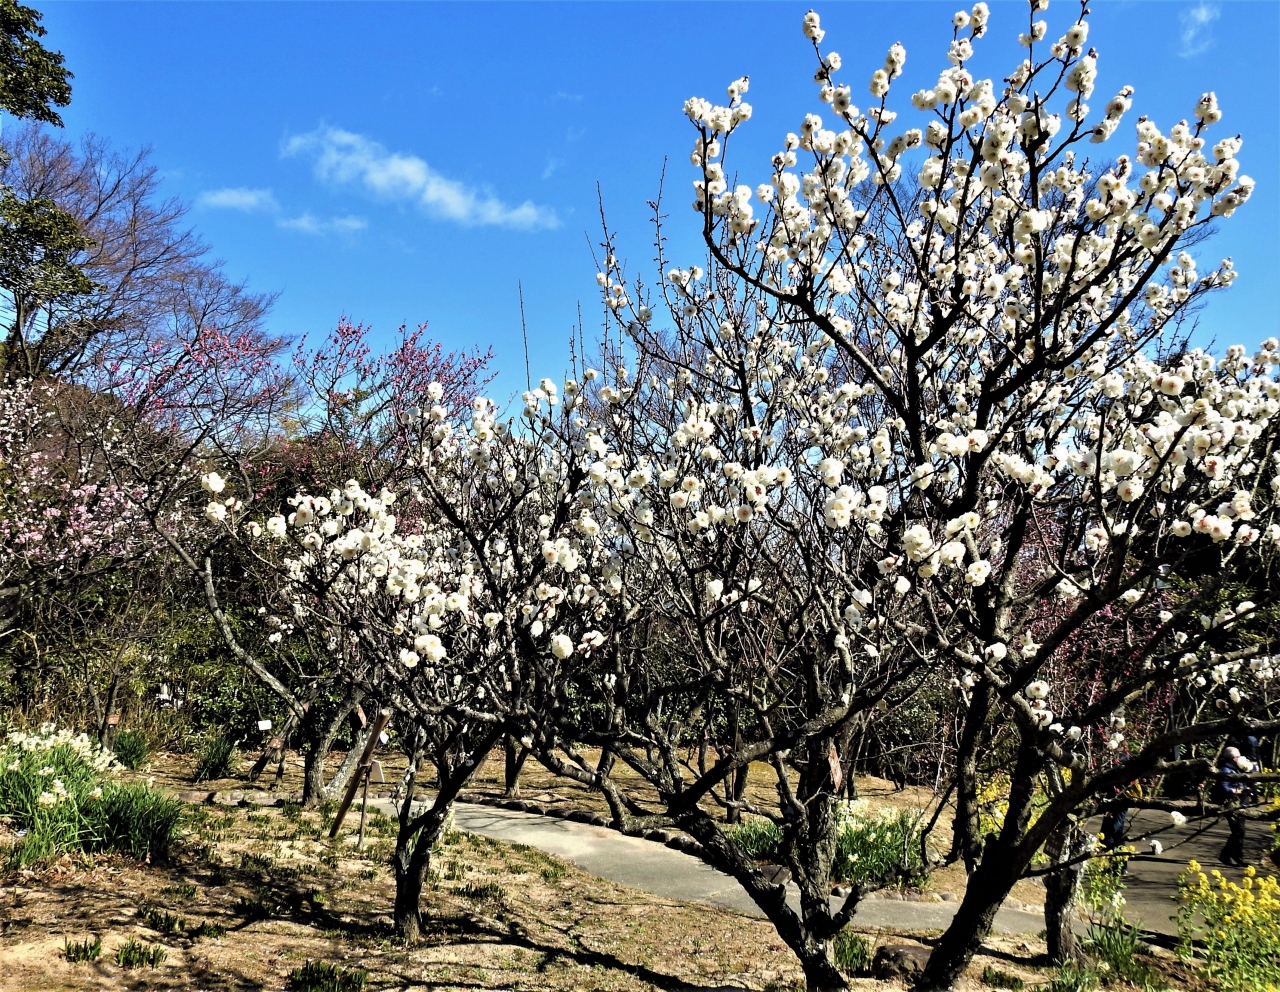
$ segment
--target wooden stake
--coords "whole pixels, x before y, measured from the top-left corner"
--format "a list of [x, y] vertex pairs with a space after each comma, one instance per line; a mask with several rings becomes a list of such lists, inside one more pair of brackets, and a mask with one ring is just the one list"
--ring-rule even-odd
[[383, 709], [379, 713], [368, 739], [355, 775], [351, 778], [329, 833], [330, 840], [335, 838], [362, 782], [366, 778], [372, 760], [372, 756], [379, 742], [379, 738], [391, 720], [392, 714], [390, 709]]

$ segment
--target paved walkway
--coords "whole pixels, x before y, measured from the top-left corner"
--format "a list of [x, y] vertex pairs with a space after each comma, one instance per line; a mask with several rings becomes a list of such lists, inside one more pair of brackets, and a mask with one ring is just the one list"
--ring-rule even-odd
[[[1167, 934], [1176, 934], [1176, 925], [1172, 918], [1176, 912], [1177, 879], [1189, 860], [1198, 860], [1206, 873], [1216, 869], [1236, 882], [1242, 877], [1242, 870], [1222, 865], [1218, 857], [1230, 834], [1224, 820], [1192, 821], [1178, 830], [1169, 829], [1170, 819], [1167, 813], [1141, 811], [1134, 814], [1128, 832], [1130, 837], [1137, 837], [1153, 831], [1165, 850], [1159, 855], [1152, 854], [1147, 840], [1131, 840], [1140, 853], [1130, 862], [1125, 881], [1125, 918], [1147, 930]], [[1268, 824], [1249, 823], [1246, 834], [1245, 857], [1247, 863], [1260, 867], [1270, 848], [1272, 834]], [[1265, 870], [1276, 871], [1268, 865]]]
[[[498, 808], [457, 802], [453, 808], [456, 828], [509, 842], [521, 843], [569, 861], [589, 873], [666, 898], [707, 903], [756, 917], [763, 915], [734, 879], [692, 856], [657, 843], [625, 835], [608, 828]], [[886, 899], [868, 899], [859, 906], [853, 925], [865, 928], [881, 927], [909, 931], [945, 929], [956, 912], [957, 903], [891, 901]], [[1043, 915], [1005, 908], [997, 916], [996, 929], [1006, 933], [1034, 934], [1044, 929]], [[394, 817], [395, 810], [387, 799], [369, 802]], [[798, 889], [788, 884], [789, 901], [798, 908]]]

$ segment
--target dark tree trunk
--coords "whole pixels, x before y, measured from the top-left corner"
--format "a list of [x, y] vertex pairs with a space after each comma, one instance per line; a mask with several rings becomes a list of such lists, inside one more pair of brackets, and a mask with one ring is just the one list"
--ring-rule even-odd
[[951, 856], [953, 860], [963, 860], [968, 874], [974, 872], [982, 852], [981, 826], [977, 801], [977, 765], [979, 744], [986, 725], [986, 718], [990, 705], [990, 689], [984, 681], [974, 688], [958, 749], [956, 803]]
[[431, 851], [444, 829], [453, 801], [472, 776], [479, 763], [497, 743], [496, 732], [479, 741], [468, 757], [450, 761], [438, 753], [435, 764], [438, 789], [430, 807], [415, 816], [413, 809], [414, 792], [420, 766], [425, 759], [420, 744], [410, 748], [410, 761], [403, 780], [404, 788], [398, 816], [399, 826], [393, 860], [396, 884], [394, 919], [396, 933], [408, 943], [416, 942], [421, 937], [422, 923], [421, 895], [429, 869]]
[[996, 914], [1020, 875], [1010, 856], [994, 856], [990, 849], [974, 872], [970, 874], [964, 897], [953, 920], [935, 947], [917, 987], [921, 990], [950, 990], [969, 964], [984, 938], [990, 934]]
[[1046, 852], [1055, 863], [1064, 864], [1064, 867], [1045, 876], [1046, 899], [1045, 904], [1046, 939], [1050, 958], [1056, 966], [1077, 959], [1079, 949], [1073, 925], [1084, 865], [1083, 861], [1070, 863], [1085, 853], [1090, 838], [1078, 825], [1070, 821], [1065, 821], [1054, 833], [1046, 847]]
[[394, 923], [396, 934], [409, 944], [415, 944], [421, 937], [422, 925], [421, 898], [430, 863], [430, 852], [439, 834], [444, 821], [442, 816], [429, 836], [426, 827], [415, 836], [398, 836], [396, 849], [393, 859], [395, 878]]
[[99, 739], [101, 746], [112, 749], [118, 725], [112, 723], [111, 718], [115, 713], [118, 700], [120, 676], [119, 668], [113, 671], [102, 718]]
[[520, 793], [519, 780], [523, 766], [528, 756], [528, 749], [522, 747], [511, 735], [505, 735], [504, 742], [505, 761], [504, 766], [504, 797], [510, 799], [517, 799]]
[[269, 743], [264, 749], [262, 754], [251, 768], [248, 777], [250, 782], [256, 781], [267, 767], [273, 760], [280, 762], [273, 788], [278, 786], [282, 775], [282, 770], [290, 739], [297, 722], [295, 715], [291, 710], [278, 736], [282, 745], [278, 748], [271, 747]]

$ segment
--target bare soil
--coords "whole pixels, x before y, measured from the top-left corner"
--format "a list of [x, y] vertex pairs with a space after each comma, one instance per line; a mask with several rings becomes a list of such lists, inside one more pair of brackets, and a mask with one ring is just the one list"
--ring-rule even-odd
[[[778, 991], [803, 988], [794, 958], [766, 922], [705, 905], [675, 902], [599, 879], [531, 848], [456, 832], [448, 834], [433, 860], [424, 941], [410, 948], [393, 938], [390, 914], [393, 882], [388, 865], [396, 825], [383, 816], [370, 817], [364, 849], [355, 848], [354, 817], [338, 841], [327, 840], [327, 813], [290, 807], [262, 809], [197, 806], [170, 863], [141, 865], [116, 857], [62, 856], [41, 867], [0, 875], [0, 992], [69, 992], [83, 990], [282, 990], [290, 987], [288, 974], [309, 959], [366, 969], [369, 989], [508, 990], [706, 990], [735, 988]], [[1042, 943], [995, 937], [975, 960], [962, 987], [976, 992], [988, 965], [1034, 984], [1046, 982]], [[116, 950], [130, 938], [165, 949], [160, 966], [128, 969], [116, 964]], [[192, 789], [185, 762], [165, 755], [143, 774], [164, 789]], [[590, 804], [599, 798], [555, 789], [530, 768], [524, 780], [526, 795]], [[91, 963], [71, 964], [62, 956], [65, 943], [102, 937], [102, 957]], [[862, 930], [870, 944], [927, 942], [937, 934]], [[896, 984], [855, 977], [854, 989], [901, 988]], [[243, 778], [202, 785], [202, 789], [247, 787]], [[490, 762], [476, 786], [484, 789], [492, 765], [501, 789], [501, 765]], [[296, 789], [299, 767], [290, 767], [283, 787]]]

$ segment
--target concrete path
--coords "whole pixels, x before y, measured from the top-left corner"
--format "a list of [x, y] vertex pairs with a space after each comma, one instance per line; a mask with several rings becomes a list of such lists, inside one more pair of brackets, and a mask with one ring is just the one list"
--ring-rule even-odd
[[[528, 845], [563, 859], [592, 874], [666, 898], [707, 903], [756, 917], [763, 916], [735, 879], [705, 864], [702, 860], [658, 843], [624, 835], [609, 828], [499, 808], [455, 802], [454, 824], [459, 829], [505, 841]], [[954, 903], [915, 902], [869, 899], [860, 904], [853, 925], [865, 928], [879, 927], [904, 930], [942, 930], [948, 925], [958, 906]], [[997, 915], [996, 930], [1008, 933], [1033, 934], [1044, 929], [1043, 915], [1006, 908]], [[388, 799], [369, 802], [394, 817], [395, 812]], [[788, 885], [789, 903], [798, 908], [798, 891], [793, 884]]]
[[[1171, 935], [1177, 932], [1173, 917], [1177, 910], [1177, 880], [1189, 860], [1198, 860], [1206, 874], [1216, 869], [1234, 881], [1239, 881], [1243, 873], [1241, 869], [1225, 866], [1218, 857], [1230, 834], [1224, 820], [1191, 821], [1181, 829], [1171, 829], [1169, 814], [1153, 811], [1139, 811], [1133, 815], [1128, 828], [1129, 841], [1139, 852], [1130, 862], [1125, 878], [1125, 914], [1127, 919], [1147, 930]], [[1267, 824], [1249, 823], [1246, 830], [1245, 859], [1248, 864], [1262, 867], [1271, 843], [1271, 830]], [[1160, 855], [1152, 854], [1148, 840], [1135, 839], [1153, 832], [1164, 849]], [[1258, 870], [1276, 872], [1274, 868], [1267, 864]]]

